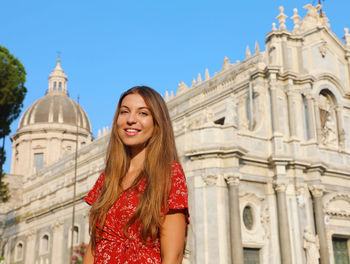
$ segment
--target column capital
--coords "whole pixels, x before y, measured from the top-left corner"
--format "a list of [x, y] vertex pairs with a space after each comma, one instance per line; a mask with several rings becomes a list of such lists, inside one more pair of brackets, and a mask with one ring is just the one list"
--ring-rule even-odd
[[281, 181], [275, 180], [273, 183], [275, 189], [278, 193], [285, 192], [287, 188], [287, 182], [283, 181]]
[[313, 196], [319, 198], [323, 196], [323, 193], [325, 189], [323, 185], [310, 185], [312, 186], [308, 186]]
[[58, 218], [52, 226], [55, 230], [61, 228], [59, 227], [63, 226], [64, 222], [64, 220], [59, 218], [59, 220]]
[[36, 234], [36, 230], [32, 229], [30, 229], [27, 234], [28, 235], [26, 235], [28, 239], [32, 239], [35, 235]]
[[225, 174], [224, 177], [226, 181], [229, 186], [235, 186], [239, 185], [239, 183], [241, 178], [241, 174], [238, 172], [231, 174]]
[[344, 107], [343, 105], [339, 105], [339, 104], [335, 106], [335, 110], [338, 111], [342, 111]]

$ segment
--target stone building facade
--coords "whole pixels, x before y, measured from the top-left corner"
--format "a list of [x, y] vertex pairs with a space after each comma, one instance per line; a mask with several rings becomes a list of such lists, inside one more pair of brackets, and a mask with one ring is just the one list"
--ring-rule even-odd
[[[247, 48], [245, 60], [233, 64], [225, 57], [221, 71], [210, 77], [207, 70], [202, 81], [201, 74], [193, 81], [191, 87], [181, 82], [176, 93], [165, 94], [173, 124], [179, 153], [188, 180], [191, 221], [185, 263], [223, 263], [245, 264], [260, 263], [307, 264], [320, 263], [324, 264], [349, 263], [350, 237], [350, 33], [345, 29], [344, 43], [332, 32], [326, 14], [319, 15], [320, 6], [306, 5], [307, 15], [302, 19], [296, 10], [291, 18], [294, 23], [293, 29], [287, 29], [285, 22], [287, 17], [282, 7], [277, 18], [278, 22], [266, 36], [266, 51], [261, 51], [257, 43], [253, 53]], [[74, 132], [46, 132], [24, 133], [36, 125], [35, 102], [23, 115], [19, 128], [13, 137], [13, 150], [11, 175], [6, 178], [15, 183], [17, 194], [10, 204], [1, 207], [1, 254], [10, 263], [68, 263], [71, 233], [75, 146]], [[89, 122], [83, 111], [74, 111], [75, 122], [61, 122], [62, 126], [78, 127], [78, 154], [76, 216], [74, 231], [74, 244], [89, 240], [87, 215], [89, 207], [81, 201], [104, 168], [104, 157], [109, 136], [108, 131], [92, 142]], [[44, 166], [35, 170], [36, 153], [57, 156], [43, 158]], [[59, 107], [53, 108], [51, 123], [60, 124], [59, 117], [55, 120]], [[70, 152], [64, 147], [73, 144]], [[21, 171], [22, 159], [26, 167]], [[39, 124], [50, 127], [50, 122]]]

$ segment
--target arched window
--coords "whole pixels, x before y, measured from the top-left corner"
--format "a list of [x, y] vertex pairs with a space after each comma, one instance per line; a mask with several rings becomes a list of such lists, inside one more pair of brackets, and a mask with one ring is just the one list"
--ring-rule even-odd
[[58, 90], [61, 91], [62, 89], [62, 84], [63, 83], [59, 82], [59, 86]]
[[49, 237], [46, 233], [44, 236], [42, 236], [40, 243], [40, 253], [43, 254], [49, 252]]
[[78, 245], [79, 243], [79, 228], [78, 226], [74, 226], [73, 233], [73, 245]]
[[[79, 234], [80, 229], [79, 226], [75, 225], [73, 229], [73, 246], [75, 246], [79, 245], [80, 240], [79, 239], [80, 232]], [[71, 247], [72, 239], [71, 241], [72, 235], [72, 230], [70, 227], [68, 237], [68, 247]]]
[[23, 259], [23, 255], [24, 247], [22, 242], [20, 242], [16, 245], [15, 252], [15, 260], [18, 261], [22, 260]]
[[53, 89], [56, 90], [57, 88], [57, 84], [55, 80]]

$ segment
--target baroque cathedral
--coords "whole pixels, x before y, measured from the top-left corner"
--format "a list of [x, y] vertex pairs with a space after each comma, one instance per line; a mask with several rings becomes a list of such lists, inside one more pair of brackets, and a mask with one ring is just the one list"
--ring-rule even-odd
[[[181, 82], [175, 95], [171, 92], [165, 96], [172, 120], [179, 154], [187, 179], [191, 220], [184, 263], [201, 264], [327, 264], [350, 263], [350, 34], [347, 27], [342, 41], [332, 32], [325, 13], [319, 14], [320, 6], [306, 5], [307, 13], [302, 19], [295, 8], [292, 18], [293, 28], [287, 29], [283, 6], [265, 39], [265, 52], [256, 44], [253, 52], [247, 47], [245, 60], [232, 63], [225, 57], [221, 70], [211, 77], [207, 70], [203, 79], [199, 74], [190, 87]], [[12, 140], [11, 174], [5, 176], [11, 187], [12, 200], [0, 207], [0, 253], [7, 263], [28, 264], [69, 263], [70, 247], [89, 241], [88, 222], [89, 207], [82, 200], [104, 168], [104, 160], [109, 135], [108, 128], [96, 139], [92, 140], [90, 121], [82, 108], [67, 95], [67, 78], [58, 61], [49, 78], [49, 85], [46, 95], [35, 102], [24, 112]], [[77, 165], [75, 202], [73, 196], [75, 179], [75, 164]], [[72, 209], [75, 203], [74, 227], [72, 223]]]

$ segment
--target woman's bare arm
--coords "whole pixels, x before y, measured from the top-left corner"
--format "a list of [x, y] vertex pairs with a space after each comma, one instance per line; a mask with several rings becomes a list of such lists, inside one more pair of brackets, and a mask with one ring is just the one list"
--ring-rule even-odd
[[84, 264], [93, 264], [94, 262], [94, 256], [92, 254], [91, 245], [91, 241], [90, 241], [86, 252], [84, 256], [83, 263]]
[[185, 219], [185, 215], [182, 213], [176, 213], [174, 214], [170, 214], [166, 215], [162, 227], [160, 234], [161, 254], [162, 264], [179, 264], [182, 262], [185, 237], [185, 230], [186, 226]]

